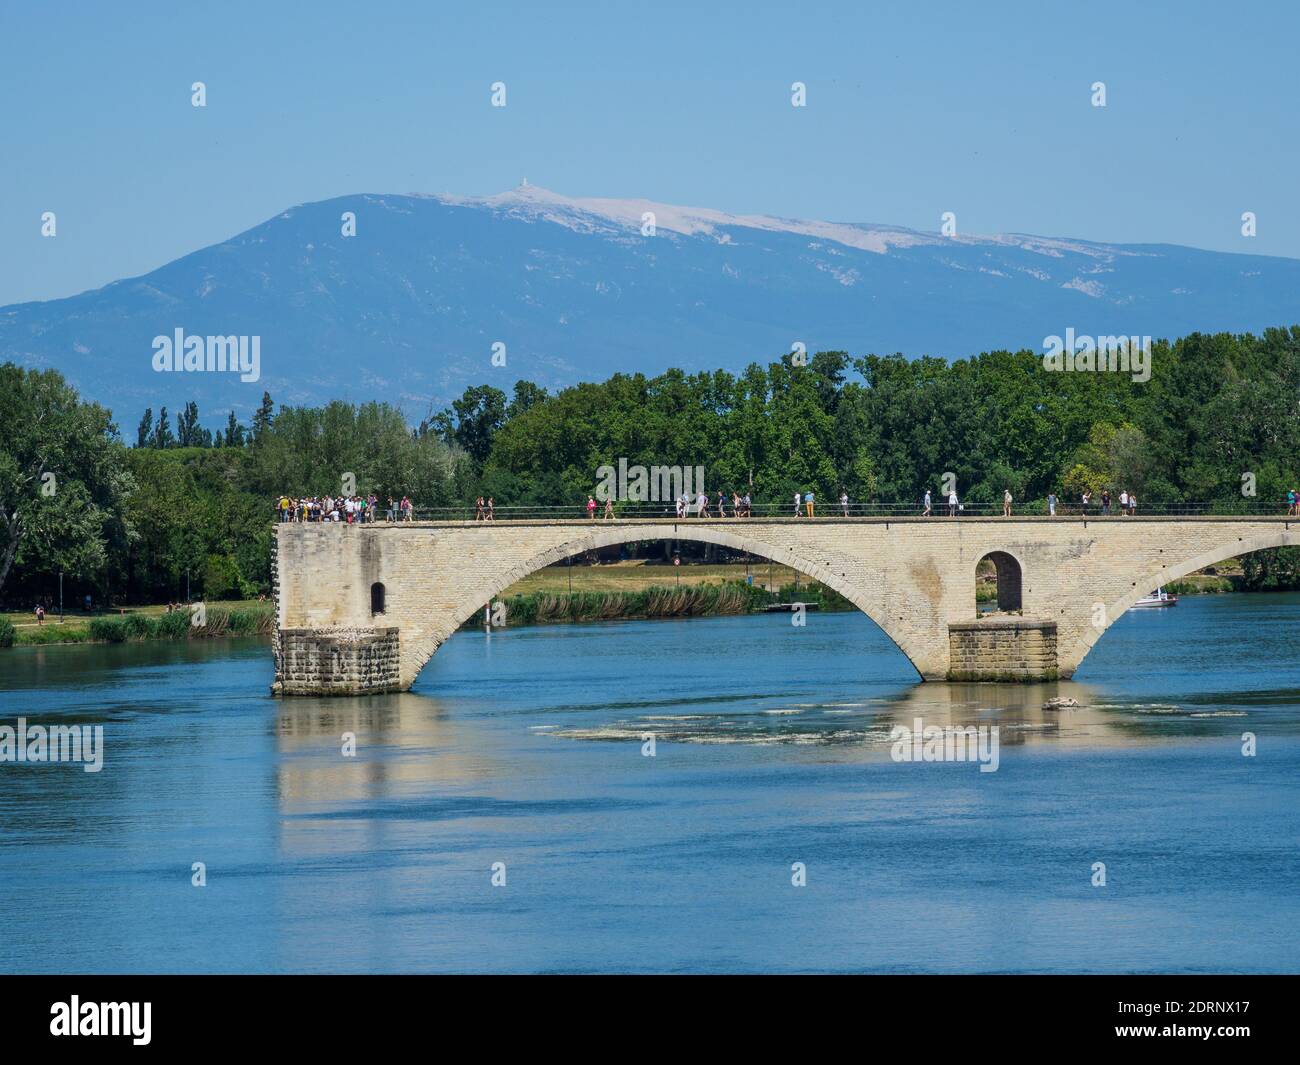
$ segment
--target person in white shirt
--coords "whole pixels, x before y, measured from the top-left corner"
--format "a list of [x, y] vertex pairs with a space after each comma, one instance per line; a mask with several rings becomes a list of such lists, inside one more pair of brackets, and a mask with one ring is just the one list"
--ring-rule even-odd
[[923, 516], [928, 517], [932, 515], [932, 499], [930, 490], [927, 488], [924, 495], [923, 506]]
[[949, 510], [950, 516], [956, 516], [958, 507], [958, 497], [955, 489], [949, 493], [948, 500]]

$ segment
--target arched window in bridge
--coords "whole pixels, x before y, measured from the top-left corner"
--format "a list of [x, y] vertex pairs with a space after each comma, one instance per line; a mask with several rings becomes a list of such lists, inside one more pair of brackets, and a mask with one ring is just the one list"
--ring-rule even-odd
[[385, 610], [385, 586], [381, 583], [377, 582], [371, 585], [371, 611], [372, 615], [384, 614]]
[[995, 600], [997, 610], [1003, 612], [1019, 612], [1022, 608], [1022, 574], [1020, 565], [1014, 557], [1006, 552], [994, 551], [981, 558], [976, 568], [976, 605], [977, 613], [988, 603]]

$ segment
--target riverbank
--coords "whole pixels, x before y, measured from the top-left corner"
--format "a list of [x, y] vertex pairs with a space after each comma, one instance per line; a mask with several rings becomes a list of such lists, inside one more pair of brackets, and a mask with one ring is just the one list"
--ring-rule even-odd
[[1210, 574], [1193, 574], [1171, 582], [1164, 586], [1165, 591], [1178, 595], [1217, 594], [1249, 591], [1244, 585], [1244, 578], [1239, 574], [1234, 575]]
[[48, 618], [39, 625], [28, 615], [20, 615], [24, 620], [15, 622], [15, 614], [0, 615], [0, 647], [88, 643], [119, 643], [131, 641], [209, 639], [232, 636], [269, 635], [274, 631], [274, 609], [269, 600], [207, 604], [197, 616], [186, 606], [168, 613], [166, 606], [149, 606], [109, 613]]
[[[833, 590], [817, 583], [788, 584], [775, 589], [738, 580], [716, 583], [690, 583], [662, 586], [651, 585], [635, 589], [562, 592], [544, 590], [500, 597], [492, 603], [494, 611], [501, 607], [500, 619], [508, 626], [556, 623], [739, 615], [760, 612], [774, 605], [801, 602], [823, 611], [856, 609], [851, 602]], [[479, 628], [485, 623], [482, 615], [475, 615], [462, 625], [462, 629]]]

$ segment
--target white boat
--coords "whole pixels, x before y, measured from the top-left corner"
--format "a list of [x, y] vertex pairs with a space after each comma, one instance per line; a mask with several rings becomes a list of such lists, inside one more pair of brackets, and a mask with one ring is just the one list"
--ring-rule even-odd
[[1133, 608], [1144, 607], [1168, 607], [1177, 605], [1178, 599], [1175, 594], [1165, 592], [1161, 586], [1154, 592], [1138, 600], [1133, 604]]

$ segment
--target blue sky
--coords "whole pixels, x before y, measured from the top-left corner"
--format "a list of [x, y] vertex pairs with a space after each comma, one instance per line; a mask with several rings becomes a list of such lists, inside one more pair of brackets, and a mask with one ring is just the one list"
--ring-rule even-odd
[[[1294, 54], [1300, 17], [1291, 3], [946, 3], [526, 4], [365, 3], [77, 4], [0, 1], [0, 304], [64, 296], [143, 272], [250, 227], [292, 204], [355, 192], [496, 193], [527, 180], [570, 196], [634, 197], [735, 211], [937, 228], [943, 211], [954, 211], [964, 233], [1012, 231], [1120, 242], [1169, 242], [1225, 250], [1300, 257], [1300, 220], [1293, 206], [1300, 170], [1296, 123], [1300, 93]], [[491, 108], [489, 85], [506, 82], [508, 107]], [[1242, 211], [1257, 213], [1258, 237], [1240, 235]], [[807, 84], [808, 107], [790, 107], [790, 85]], [[57, 214], [58, 237], [39, 235], [43, 211]], [[1106, 82], [1107, 108], [1090, 106], [1091, 84]], [[207, 84], [208, 107], [191, 107], [190, 85]]]

